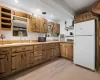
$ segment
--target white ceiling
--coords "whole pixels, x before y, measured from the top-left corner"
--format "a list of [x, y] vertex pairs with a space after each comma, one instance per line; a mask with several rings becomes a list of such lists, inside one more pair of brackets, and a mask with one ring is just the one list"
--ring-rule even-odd
[[[17, 0], [20, 2], [16, 3], [15, 2], [14, 0], [0, 0], [0, 4], [6, 5], [12, 8], [19, 9], [29, 13], [36, 13], [39, 15], [43, 16], [47, 18], [52, 19], [56, 21], [57, 21], [70, 18], [72, 19], [74, 18], [73, 16], [75, 11], [76, 11], [92, 4], [97, 0]], [[47, 13], [45, 16], [41, 14], [42, 11], [46, 11]], [[38, 14], [36, 11], [36, 9], [40, 9], [41, 10]], [[51, 18], [50, 16], [52, 13], [53, 17]]]
[[68, 2], [68, 4], [73, 10], [77, 11], [85, 7], [87, 7], [91, 5], [96, 1], [98, 0], [64, 0], [67, 4]]

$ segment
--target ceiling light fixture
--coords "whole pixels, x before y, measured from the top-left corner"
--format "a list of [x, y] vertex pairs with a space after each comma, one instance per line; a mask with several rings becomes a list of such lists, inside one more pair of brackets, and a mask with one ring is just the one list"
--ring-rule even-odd
[[37, 9], [37, 12], [40, 12], [40, 9]]
[[15, 3], [18, 3], [18, 0], [15, 0]]
[[37, 17], [37, 14], [34, 14], [35, 17]]
[[53, 15], [50, 16], [53, 17]]

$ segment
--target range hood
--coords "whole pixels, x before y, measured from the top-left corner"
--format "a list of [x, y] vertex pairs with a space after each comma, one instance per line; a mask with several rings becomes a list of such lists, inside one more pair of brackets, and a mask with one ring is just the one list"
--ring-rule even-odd
[[13, 16], [13, 21], [12, 21], [13, 23], [13, 27], [16, 27], [27, 28], [27, 19], [16, 16]]
[[13, 21], [12, 19], [13, 27], [13, 36], [21, 36], [19, 35], [23, 36], [27, 36], [27, 18], [25, 18], [17, 16], [13, 16]]

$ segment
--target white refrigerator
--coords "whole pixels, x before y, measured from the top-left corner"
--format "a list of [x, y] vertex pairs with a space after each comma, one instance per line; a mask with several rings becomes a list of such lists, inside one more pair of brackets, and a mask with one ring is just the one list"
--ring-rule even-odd
[[75, 24], [74, 28], [75, 26], [74, 41], [74, 64], [80, 65], [80, 66], [88, 68], [92, 70], [95, 70], [95, 20], [91, 20], [87, 21]]

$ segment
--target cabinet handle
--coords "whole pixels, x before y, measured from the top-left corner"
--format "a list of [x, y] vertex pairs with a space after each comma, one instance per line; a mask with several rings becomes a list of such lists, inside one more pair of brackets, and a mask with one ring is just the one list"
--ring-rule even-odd
[[6, 56], [7, 62], [8, 60], [8, 56]]
[[23, 58], [23, 54], [22, 53], [21, 58]]
[[26, 53], [23, 55], [26, 56]]

